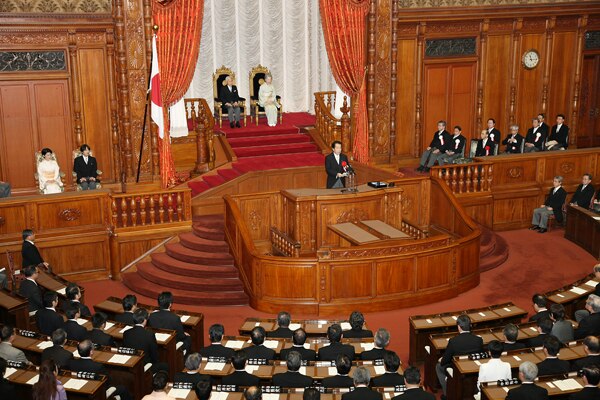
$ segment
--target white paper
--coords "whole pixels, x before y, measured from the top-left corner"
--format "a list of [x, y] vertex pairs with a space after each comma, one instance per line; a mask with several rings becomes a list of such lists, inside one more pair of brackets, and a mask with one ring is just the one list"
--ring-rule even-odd
[[39, 349], [43, 349], [42, 350], [53, 346], [53, 342], [49, 341], [44, 341], [39, 343], [38, 342], [37, 346]]
[[104, 328], [104, 330], [108, 330], [112, 328], [115, 324], [111, 322], [106, 322], [106, 324]]
[[277, 393], [263, 393], [262, 395], [262, 399], [265, 400], [279, 400], [279, 394]]
[[132, 328], [132, 326], [126, 326], [119, 331], [121, 333], [123, 333]]
[[337, 375], [337, 368], [335, 367], [328, 367], [328, 375], [331, 376]]
[[259, 327], [260, 326], [260, 322], [256, 322], [255, 325], [255, 327]]
[[546, 381], [546, 385], [551, 388], [555, 388], [555, 386], [552, 382], [548, 381], [547, 383]]
[[192, 390], [186, 389], [171, 389], [168, 394], [170, 396], [176, 398], [180, 398], [184, 399], [187, 398], [187, 397], [191, 391]]
[[33, 385], [38, 382], [39, 378], [39, 375], [36, 375], [31, 378], [31, 379], [26, 382], [29, 385]]
[[559, 296], [558, 297], [564, 298], [565, 296], [559, 293], [555, 295]]
[[244, 341], [238, 340], [228, 340], [225, 345], [225, 347], [231, 348], [234, 349], [240, 349], [243, 347], [244, 343]]
[[64, 296], [66, 296], [66, 287], [62, 287], [64, 288], [61, 288], [55, 291], [58, 293]]
[[4, 378], [8, 378], [17, 371], [17, 369], [9, 367], [5, 370]]
[[303, 347], [306, 349], [310, 349], [310, 344], [308, 343], [304, 343]]
[[159, 342], [164, 342], [168, 340], [170, 336], [170, 334], [164, 333], [155, 333], [156, 340]]
[[427, 345], [425, 346], [424, 347], [428, 354], [431, 354], [431, 350], [430, 346]]
[[341, 325], [342, 330], [350, 330], [352, 329], [351, 325], [347, 322], [343, 322], [339, 325]]
[[361, 343], [360, 345], [363, 350], [365, 351], [369, 351], [374, 349], [374, 343]]
[[484, 317], [486, 316], [487, 315], [482, 312], [479, 312], [478, 314], [483, 317]]
[[181, 315], [180, 318], [181, 322], [184, 323], [191, 317], [187, 315]]
[[248, 365], [245, 367], [245, 371], [249, 373], [249, 374], [253, 374], [256, 371], [258, 371], [259, 367], [258, 365]]
[[299, 373], [303, 375], [306, 375], [307, 371], [305, 366], [301, 366], [299, 369]]
[[88, 322], [86, 319], [78, 318], [77, 317], [76, 321], [79, 325], [83, 325]]
[[509, 391], [509, 387], [505, 387], [507, 386], [503, 387], [504, 391], [507, 392]]
[[517, 361], [521, 361], [520, 357], [519, 357], [515, 355], [515, 356], [512, 357]]
[[79, 354], [77, 349], [75, 349], [73, 353], [74, 358], [79, 358], [81, 357], [80, 354]]
[[63, 384], [64, 388], [67, 389], [80, 390], [87, 382], [86, 380], [82, 379], [76, 379], [72, 378], [67, 381], [67, 382]]
[[508, 312], [511, 312], [511, 309], [506, 307], [503, 309]]
[[554, 382], [555, 386], [559, 388], [562, 391], [577, 390], [582, 389], [582, 387], [575, 379], [571, 378], [563, 380], [555, 381]]
[[289, 329], [293, 331], [294, 331], [301, 328], [301, 324], [297, 323], [292, 323], [289, 325]]
[[585, 285], [590, 286], [595, 288], [598, 284], [599, 282], [592, 280], [590, 280], [586, 282]]
[[323, 324], [317, 324], [317, 326], [320, 330], [323, 326]]
[[430, 319], [426, 319], [426, 321], [428, 324], [432, 324], [432, 320]]
[[452, 316], [452, 319], [456, 321], [458, 317], [456, 316]]
[[116, 354], [112, 356], [108, 361], [109, 362], [117, 364], [126, 364], [131, 358], [132, 357], [128, 355]]
[[374, 370], [377, 375], [381, 375], [385, 374], [385, 366], [381, 366], [379, 365], [374, 367]]
[[263, 344], [264, 344], [264, 346], [270, 349], [277, 349], [279, 345], [279, 342], [276, 340], [265, 340]]
[[538, 331], [536, 327], [530, 327], [530, 331], [531, 329], [532, 331], [537, 333]]
[[229, 393], [227, 392], [217, 392], [213, 391], [210, 396], [210, 400], [227, 400], [228, 398]]
[[581, 295], [587, 293], [587, 290], [582, 289], [578, 287], [573, 287], [570, 291], [579, 295]]
[[481, 362], [478, 360], [474, 360], [474, 362], [477, 366], [481, 366]]
[[213, 370], [214, 371], [222, 371], [224, 368], [226, 364], [225, 363], [217, 362], [207, 362], [204, 368], [204, 370], [209, 371]]

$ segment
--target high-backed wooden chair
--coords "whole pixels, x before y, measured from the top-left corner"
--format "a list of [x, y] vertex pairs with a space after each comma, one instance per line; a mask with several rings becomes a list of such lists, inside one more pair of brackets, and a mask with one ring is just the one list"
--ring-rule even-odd
[[[259, 105], [259, 100], [258, 96], [260, 87], [264, 82], [266, 74], [270, 74], [269, 68], [259, 65], [251, 69], [249, 73], [250, 110], [251, 114], [251, 119], [254, 118], [257, 126], [259, 122], [259, 116], [266, 116], [264, 108]], [[279, 123], [282, 124], [283, 113], [283, 109], [280, 95], [276, 95], [276, 101], [279, 105], [278, 110]]]
[[[222, 128], [222, 121], [224, 116], [228, 116], [228, 109], [220, 99], [220, 89], [226, 84], [224, 79], [228, 76], [231, 76], [234, 82], [236, 81], [235, 74], [231, 69], [224, 66], [219, 67], [213, 75], [213, 85], [214, 107], [214, 118], [219, 121], [219, 127]], [[240, 118], [243, 119], [244, 125], [246, 127], [246, 99], [240, 97]]]
[[[73, 169], [72, 174], [73, 180], [76, 191], [80, 191], [83, 189], [82, 188], [80, 184], [77, 180], [77, 174]], [[82, 153], [78, 147], [77, 149], [73, 150], [72, 155], [72, 159], [73, 165], [76, 158], [82, 155]], [[101, 188], [101, 184], [98, 178], [96, 185], [96, 188], [99, 189]], [[96, 172], [99, 177], [103, 174], [101, 170], [96, 170]], [[89, 155], [93, 157], [93, 153], [90, 149]]]
[[17, 272], [15, 265], [13, 256], [10, 251], [6, 250], [7, 266], [6, 270], [7, 274], [7, 278], [11, 284], [11, 292], [16, 293], [18, 287], [17, 283], [24, 279], [24, 275]]

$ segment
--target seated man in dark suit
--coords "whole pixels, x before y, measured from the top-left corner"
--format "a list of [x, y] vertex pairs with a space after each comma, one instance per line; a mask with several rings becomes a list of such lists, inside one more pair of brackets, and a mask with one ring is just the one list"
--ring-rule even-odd
[[52, 359], [59, 368], [64, 369], [68, 368], [69, 363], [74, 357], [72, 353], [63, 348], [67, 341], [67, 335], [64, 330], [59, 328], [55, 330], [52, 334], [52, 338], [53, 346], [47, 348], [43, 350], [41, 357], [42, 362], [46, 360]]
[[600, 399], [600, 389], [598, 386], [600, 383], [600, 368], [595, 365], [591, 365], [583, 368], [582, 372], [583, 374], [582, 379], [583, 377], [584, 388], [578, 392], [573, 394], [572, 393], [568, 400], [583, 400]]
[[562, 210], [565, 202], [567, 193], [562, 186], [563, 176], [555, 176], [553, 180], [553, 188], [551, 188], [544, 204], [539, 207], [534, 209], [532, 219], [532, 225], [529, 229], [538, 231], [538, 233], [543, 233], [547, 232], [547, 227], [548, 219], [552, 214], [555, 218], [557, 223], [562, 225], [563, 218], [563, 214]]
[[26, 278], [20, 284], [18, 294], [28, 300], [29, 308], [29, 312], [36, 312], [43, 307], [42, 291], [37, 283], [38, 273], [38, 268], [34, 265], [29, 265], [22, 268], [22, 272]]
[[288, 339], [293, 337], [293, 331], [288, 328], [291, 322], [291, 317], [289, 313], [285, 311], [283, 311], [277, 314], [277, 320], [278, 328], [272, 331], [267, 334], [268, 337], [279, 338], [284, 338]]
[[346, 354], [352, 361], [355, 357], [355, 350], [353, 346], [348, 344], [343, 344], [340, 342], [342, 337], [342, 330], [340, 324], [333, 324], [328, 327], [327, 334], [329, 342], [329, 345], [321, 347], [318, 351], [318, 356], [319, 360], [330, 361], [335, 360], [338, 354]]
[[546, 318], [541, 318], [537, 320], [537, 327], [539, 334], [538, 336], [528, 339], [526, 343], [526, 347], [542, 347], [546, 338], [550, 335], [552, 330], [553, 324], [552, 320], [548, 317], [544, 317]]
[[220, 89], [219, 94], [219, 99], [223, 104], [227, 108], [228, 118], [230, 122], [230, 127], [233, 128], [235, 123], [236, 127], [240, 128], [240, 112], [241, 110], [240, 105], [242, 101], [238, 93], [237, 87], [233, 84], [233, 80], [231, 76], [227, 76], [225, 79], [225, 85]]
[[162, 370], [168, 371], [168, 365], [159, 361], [158, 350], [158, 344], [154, 333], [146, 328], [148, 317], [148, 311], [142, 308], [138, 308], [135, 312], [133, 316], [135, 324], [134, 327], [127, 330], [123, 333], [123, 346], [144, 351], [144, 363], [152, 363], [152, 371], [155, 372]]
[[8, 381], [4, 376], [6, 372], [7, 366], [7, 362], [4, 358], [0, 358], [0, 392], [3, 396], [3, 398], [10, 399], [17, 399], [18, 397], [16, 393], [16, 390], [13, 384]]
[[158, 304], [159, 310], [150, 313], [148, 321], [148, 325], [153, 328], [173, 330], [176, 331], [176, 341], [184, 343], [181, 347], [185, 355], [191, 350], [191, 338], [184, 330], [183, 325], [179, 316], [171, 311], [171, 307], [173, 302], [173, 296], [171, 292], [166, 291], [159, 294], [158, 299]]
[[590, 209], [591, 201], [594, 195], [595, 190], [592, 184], [592, 174], [587, 173], [582, 176], [582, 183], [578, 187], [569, 202], [570, 205], [574, 206], [576, 205], [585, 209]]
[[510, 133], [501, 143], [506, 146], [505, 152], [511, 154], [516, 154], [521, 153], [521, 145], [524, 139], [519, 133], [519, 126], [514, 124], [510, 126]]
[[301, 373], [300, 372], [301, 363], [302, 359], [299, 353], [295, 351], [292, 351], [288, 353], [286, 361], [287, 371], [283, 373], [273, 374], [272, 381], [273, 385], [289, 388], [305, 388], [311, 386], [313, 382], [312, 378]]
[[489, 118], [487, 122], [487, 126], [488, 136], [489, 140], [493, 142], [494, 142], [497, 146], [501, 138], [501, 132], [495, 127], [496, 123], [495, 119], [491, 118]]
[[124, 312], [115, 316], [115, 321], [121, 323], [129, 325], [135, 325], [133, 317], [134, 312], [137, 310], [137, 297], [132, 294], [127, 294], [122, 300], [122, 305]]
[[368, 369], [363, 366], [358, 366], [355, 370], [353, 374], [353, 379], [355, 388], [353, 391], [346, 393], [342, 395], [342, 400], [382, 400], [383, 398], [382, 394], [378, 392], [371, 390], [368, 386], [370, 382], [370, 373]]
[[65, 291], [67, 299], [62, 306], [63, 312], [66, 312], [67, 308], [75, 307], [79, 308], [80, 312], [80, 316], [83, 318], [91, 318], [91, 313], [88, 307], [84, 304], [80, 302], [81, 294], [81, 290], [79, 286], [73, 283], [69, 283], [67, 286]]
[[244, 349], [249, 359], [259, 359], [274, 360], [276, 354], [274, 350], [264, 346], [266, 335], [265, 329], [259, 326], [253, 328], [251, 332], [251, 339], [253, 346], [248, 347]]
[[209, 400], [211, 396], [212, 388], [210, 377], [206, 377], [199, 380], [199, 382], [195, 385], [194, 386], [194, 391], [198, 400]]
[[416, 170], [420, 172], [429, 172], [429, 171], [443, 154], [446, 147], [452, 136], [446, 129], [446, 121], [440, 120], [437, 124], [437, 130], [433, 135], [433, 137], [429, 145], [422, 154], [420, 160], [420, 165]]
[[404, 371], [404, 378], [406, 385], [406, 389], [404, 393], [399, 395], [392, 398], [392, 400], [436, 400], [434, 395], [423, 390], [420, 386], [421, 377], [419, 369], [413, 366], [411, 366]]
[[[579, 322], [586, 317], [590, 315], [590, 311], [586, 305], [585, 309], [576, 310], [574, 313], [575, 321]], [[600, 262], [593, 267], [593, 273], [594, 277], [593, 277], [596, 281], [600, 281]], [[590, 293], [600, 297], [600, 283], [595, 285], [594, 291]]]
[[529, 129], [525, 138], [524, 153], [536, 152], [543, 151], [544, 147], [544, 143], [547, 137], [547, 131], [540, 127], [538, 119], [534, 118], [532, 121], [532, 128]]
[[66, 312], [67, 320], [63, 324], [63, 328], [67, 334], [67, 338], [70, 340], [81, 341], [87, 339], [89, 334], [86, 328], [80, 325], [77, 320], [80, 316], [79, 312], [79, 308], [75, 307], [69, 308]]
[[302, 400], [319, 400], [321, 399], [319, 390], [315, 388], [308, 388], [304, 390]]
[[586, 357], [577, 359], [572, 362], [571, 371], [578, 371], [587, 366], [593, 365], [600, 366], [600, 341], [598, 337], [594, 336], [588, 336], [583, 340], [584, 350]]
[[352, 362], [347, 356], [343, 354], [339, 354], [336, 358], [335, 363], [336, 365], [337, 375], [324, 378], [322, 381], [323, 386], [326, 388], [343, 388], [352, 387], [354, 383], [352, 379], [349, 375], [349, 373], [352, 367]]
[[98, 168], [96, 158], [90, 155], [90, 148], [87, 144], [83, 144], [80, 148], [82, 155], [75, 158], [73, 170], [77, 176], [77, 182], [80, 185], [82, 190], [94, 190], [97, 186], [98, 177], [97, 172]]
[[292, 347], [281, 350], [280, 354], [280, 358], [283, 360], [287, 359], [287, 354], [292, 351], [298, 352], [301, 356], [302, 360], [307, 361], [316, 361], [316, 352], [311, 349], [306, 349], [304, 346], [306, 339], [306, 332], [300, 328], [295, 330], [293, 334], [293, 343]]
[[475, 157], [493, 156], [495, 151], [496, 143], [490, 140], [488, 136], [488, 130], [482, 130], [480, 134], [480, 138], [478, 141], [475, 154]]
[[579, 326], [575, 331], [575, 339], [581, 339], [591, 335], [595, 336], [600, 335], [600, 297], [590, 293], [586, 302], [586, 308], [590, 313], [590, 315], [584, 318], [579, 322]]
[[219, 324], [212, 324], [209, 329], [209, 336], [211, 344], [208, 346], [203, 348], [198, 352], [204, 357], [216, 357], [230, 359], [234, 354], [236, 350], [223, 346], [221, 342], [224, 334], [224, 329], [223, 325]]
[[72, 359], [69, 363], [69, 367], [68, 369], [74, 372], [84, 372], [95, 373], [109, 376], [108, 371], [104, 364], [92, 360], [92, 356], [94, 352], [94, 348], [93, 343], [87, 339], [80, 342], [77, 347], [77, 350], [81, 358], [76, 359]]
[[529, 322], [534, 322], [541, 318], [549, 318], [550, 314], [549, 310], [547, 308], [547, 300], [545, 296], [537, 293], [532, 296], [533, 307], [536, 313], [529, 318]]
[[30, 229], [25, 229], [22, 233], [23, 242], [22, 247], [22, 267], [31, 266], [29, 265], [38, 266], [42, 263], [46, 268], [50, 265], [43, 260], [34, 242], [35, 238], [35, 233]]
[[198, 353], [190, 353], [185, 360], [185, 364], [186, 372], [179, 372], [175, 373], [174, 378], [174, 382], [181, 382], [190, 383], [195, 386], [202, 380], [208, 380], [210, 383], [211, 379], [210, 376], [199, 373], [202, 360], [202, 356]]
[[538, 374], [538, 369], [536, 365], [531, 362], [525, 361], [519, 367], [519, 379], [521, 382], [520, 386], [509, 390], [506, 397], [506, 400], [548, 400], [548, 392], [545, 388], [535, 385], [534, 382]]
[[395, 352], [391, 351], [386, 351], [383, 359], [385, 368], [385, 374], [372, 378], [372, 385], [376, 387], [392, 387], [405, 384], [405, 379], [403, 375], [397, 372], [400, 366], [400, 360], [398, 356]]
[[367, 330], [363, 329], [363, 327], [365, 322], [363, 314], [358, 311], [353, 311], [350, 316], [349, 322], [351, 329], [343, 332], [343, 338], [366, 338], [373, 337], [373, 333], [371, 330]]
[[262, 398], [262, 392], [261, 388], [256, 385], [254, 386], [249, 387], [244, 391], [244, 395], [243, 395], [245, 400], [261, 400]]
[[463, 314], [458, 317], [456, 322], [459, 334], [453, 337], [449, 340], [444, 354], [436, 365], [436, 372], [445, 397], [446, 393], [447, 382], [446, 377], [446, 368], [452, 367], [452, 360], [455, 355], [464, 355], [477, 352], [481, 352], [483, 349], [483, 342], [482, 338], [471, 333], [471, 321], [469, 317]]
[[36, 321], [39, 332], [49, 336], [57, 329], [62, 328], [64, 321], [62, 316], [56, 312], [56, 308], [58, 305], [58, 294], [53, 291], [49, 291], [43, 294], [43, 302], [44, 308], [38, 310], [36, 314]]
[[248, 358], [245, 350], [237, 350], [234, 354], [231, 360], [232, 365], [235, 371], [226, 376], [222, 377], [222, 384], [225, 385], [248, 386], [258, 386], [260, 382], [260, 378], [249, 373], [245, 370], [246, 362]]
[[568, 373], [570, 368], [569, 362], [565, 360], [559, 360], [558, 355], [562, 343], [554, 335], [549, 335], [544, 342], [544, 353], [546, 357], [545, 359], [537, 364], [538, 370], [538, 376], [542, 376], [559, 374]]
[[557, 150], [566, 150], [568, 147], [568, 143], [569, 127], [564, 124], [565, 116], [562, 114], [558, 114], [556, 118], [556, 125], [552, 126], [546, 145], [546, 150], [552, 151]]
[[360, 356], [361, 360], [372, 360], [383, 359], [386, 353], [386, 347], [388, 346], [390, 339], [390, 334], [386, 329], [380, 328], [376, 333], [374, 337], [374, 349], [362, 352]]
[[116, 345], [114, 338], [110, 335], [104, 332], [106, 325], [107, 319], [107, 315], [101, 312], [96, 312], [92, 317], [92, 325], [93, 329], [89, 333], [89, 338], [95, 345], [106, 346], [110, 346], [115, 347]]
[[503, 332], [504, 339], [503, 346], [503, 351], [519, 350], [525, 348], [525, 344], [518, 342], [517, 341], [519, 330], [515, 324], [509, 323], [504, 327]]
[[463, 156], [464, 152], [464, 148], [466, 143], [466, 138], [462, 134], [462, 128], [458, 125], [454, 127], [454, 133], [450, 140], [444, 148], [442, 153], [445, 153], [438, 158], [438, 162], [440, 166], [448, 164], [452, 164], [455, 160]]

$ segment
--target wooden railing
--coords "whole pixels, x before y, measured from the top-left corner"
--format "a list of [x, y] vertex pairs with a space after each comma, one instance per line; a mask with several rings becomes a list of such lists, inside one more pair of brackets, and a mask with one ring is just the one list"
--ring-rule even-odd
[[422, 239], [426, 237], [427, 237], [427, 233], [420, 229], [402, 220], [400, 230], [405, 233], [416, 239]]
[[193, 173], [198, 175], [208, 171], [214, 169], [215, 165], [214, 134], [214, 126], [215, 124], [211, 109], [205, 99], [201, 98], [190, 98], [184, 100], [185, 104], [187, 120], [192, 122], [192, 129], [196, 132], [197, 158], [195, 168]]
[[455, 164], [450, 164], [439, 167], [435, 167], [431, 169], [431, 176], [436, 177], [444, 181], [454, 194], [489, 192], [491, 191], [493, 176], [493, 164], [490, 162], [475, 162], [477, 163]]
[[327, 91], [325, 92], [315, 92], [315, 99], [316, 126], [318, 133], [327, 145], [330, 145], [333, 141], [338, 140], [342, 142], [342, 146], [343, 152], [347, 154], [351, 152], [351, 139], [350, 131], [351, 121], [349, 112], [350, 108], [347, 101], [347, 97], [345, 95], [343, 106], [340, 110], [343, 116], [338, 120], [333, 114], [335, 109], [336, 95], [336, 91]]
[[300, 243], [291, 239], [289, 236], [275, 227], [271, 227], [270, 232], [270, 237], [273, 251], [273, 255], [280, 255], [288, 257], [300, 257]]

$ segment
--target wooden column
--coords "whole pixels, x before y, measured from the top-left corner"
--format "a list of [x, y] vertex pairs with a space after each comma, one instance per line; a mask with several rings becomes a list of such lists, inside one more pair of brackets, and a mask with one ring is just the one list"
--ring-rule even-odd
[[396, 102], [397, 80], [397, 63], [398, 41], [398, 19], [399, 7], [397, 1], [392, 1], [392, 31], [391, 54], [391, 67], [390, 90], [390, 122], [389, 137], [388, 162], [391, 162], [396, 152]]
[[479, 75], [477, 95], [477, 100], [476, 123], [475, 125], [477, 130], [482, 128], [483, 99], [484, 99], [485, 66], [487, 62], [487, 40], [489, 25], [489, 19], [485, 19], [481, 24], [480, 32], [480, 44], [479, 67]]
[[[369, 157], [372, 157], [374, 148], [374, 125], [375, 93], [375, 67], [376, 45], [376, 20], [377, 6], [376, 1], [371, 1], [370, 8], [367, 18], [368, 18], [367, 24], [368, 40], [367, 47], [368, 51], [367, 56], [367, 101], [368, 123], [368, 137]], [[351, 107], [355, 105], [351, 102]]]
[[519, 65], [520, 61], [519, 52], [519, 44], [521, 37], [521, 31], [523, 24], [523, 18], [519, 18], [515, 20], [513, 27], [512, 40], [511, 47], [512, 59], [510, 84], [509, 125], [514, 124], [515, 122], [516, 98], [517, 82], [517, 78], [519, 71]]
[[424, 45], [424, 37], [426, 29], [426, 23], [422, 23], [417, 26], [417, 50], [415, 60], [416, 58], [416, 86], [415, 91], [416, 91], [415, 114], [415, 138], [413, 154], [414, 156], [418, 156], [421, 152], [422, 121], [422, 85], [423, 67]]
[[112, 28], [106, 30], [107, 56], [109, 68], [108, 67], [109, 84], [110, 116], [112, 151], [114, 160], [113, 165], [113, 176], [115, 180], [119, 180], [122, 169], [121, 164], [122, 161], [120, 151], [120, 146], [118, 120], [118, 103], [115, 88], [113, 83], [115, 82], [115, 73], [114, 69], [115, 63], [114, 32]]
[[[147, 70], [150, 71], [152, 62], [152, 37], [153, 33], [152, 10], [151, 0], [144, 0], [143, 6], [145, 41], [146, 53], [146, 62]], [[160, 175], [158, 141], [155, 130], [151, 128], [151, 118], [149, 109], [148, 109], [146, 125], [146, 134], [147, 140], [150, 140], [151, 156], [151, 171], [152, 175]], [[145, 107], [149, 107], [148, 103]]]
[[577, 40], [576, 63], [572, 95], [572, 110], [570, 124], [569, 144], [577, 146], [577, 127], [579, 108], [579, 99], [581, 88], [581, 79], [583, 64], [583, 53], [585, 37], [585, 33], [588, 21], [588, 15], [579, 17], [578, 22]]
[[545, 113], [547, 112], [548, 100], [548, 95], [550, 83], [550, 69], [552, 57], [553, 39], [554, 25], [555, 27], [556, 17], [552, 17], [546, 20], [546, 30], [545, 34], [546, 38], [546, 42], [544, 58], [544, 70], [542, 91], [541, 106], [542, 112]]
[[69, 50], [71, 74], [72, 100], [73, 100], [73, 124], [75, 136], [75, 146], [80, 147], [83, 143], [81, 108], [80, 86], [78, 70], [77, 47], [76, 30], [70, 28], [68, 32], [69, 42]]

